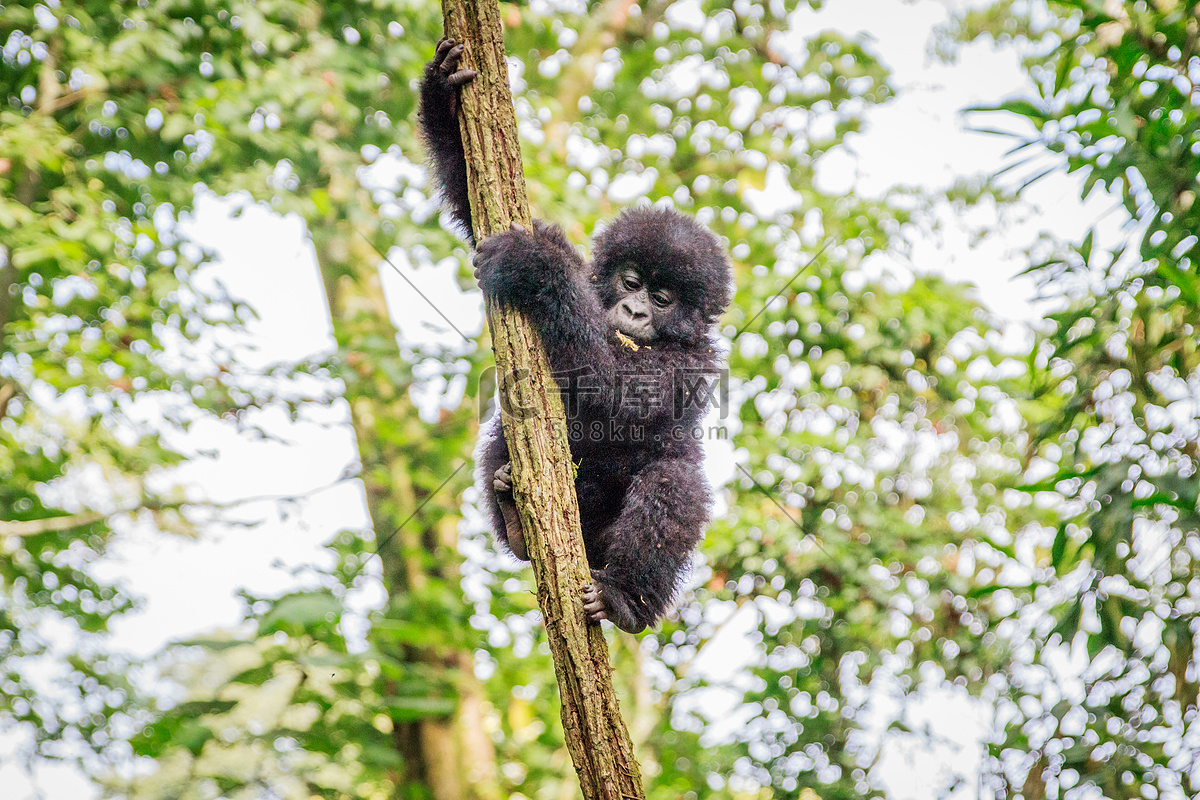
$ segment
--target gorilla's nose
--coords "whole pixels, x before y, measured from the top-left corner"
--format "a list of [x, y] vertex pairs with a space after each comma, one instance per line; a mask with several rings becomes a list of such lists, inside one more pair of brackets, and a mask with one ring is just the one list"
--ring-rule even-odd
[[622, 309], [629, 318], [633, 321], [641, 321], [648, 318], [648, 313], [645, 308], [626, 302], [622, 302]]

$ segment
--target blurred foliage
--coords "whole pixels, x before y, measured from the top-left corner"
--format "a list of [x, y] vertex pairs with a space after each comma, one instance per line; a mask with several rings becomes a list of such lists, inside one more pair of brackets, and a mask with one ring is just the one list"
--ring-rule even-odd
[[[731, 351], [728, 414], [713, 413], [704, 432], [732, 465], [691, 591], [661, 630], [612, 642], [622, 699], [652, 798], [856, 798], [888, 795], [884, 759], [907, 748], [947, 754], [938, 796], [970, 783], [982, 743], [948, 740], [927, 722], [930, 702], [995, 716], [990, 782], [997, 796], [1105, 795], [1131, 797], [1149, 783], [1168, 797], [1195, 756], [1196, 278], [1187, 70], [1193, 12], [1161, 2], [1105, 18], [1093, 3], [1061, 18], [1007, 4], [964, 16], [958, 36], [1041, 37], [1030, 67], [1043, 95], [999, 108], [1035, 124], [1019, 152], [1049, 154], [1123, 197], [1131, 226], [1033, 257], [1050, 290], [1065, 293], [1054, 327], [1027, 358], [995, 351], [995, 325], [963, 287], [893, 269], [929, 203], [904, 190], [876, 199], [820, 191], [821, 162], [895, 92], [868, 42], [792, 26], [793, 11], [820, 3], [610, 1], [505, 5], [506, 43], [534, 213], [563, 223], [578, 243], [629, 202], [668, 199], [726, 238], [739, 291], [721, 330]], [[381, 290], [380, 271], [422, 269], [467, 252], [438, 222], [414, 128], [415, 84], [441, 33], [440, 9], [429, 3], [169, 2], [4, 5], [0, 139], [0, 272], [8, 286], [0, 345], [1, 521], [72, 519], [77, 526], [1, 537], [0, 719], [26, 722], [47, 755], [75, 755], [82, 740], [119, 765], [136, 756], [156, 763], [107, 772], [106, 792], [129, 797], [571, 797], [577, 789], [558, 723], [557, 693], [528, 576], [495, 554], [472, 511], [461, 517], [489, 350], [446, 329], [431, 341], [398, 333]], [[68, 662], [41, 631], [50, 615], [90, 635], [131, 602], [88, 572], [111, 532], [133, 518], [173, 530], [189, 522], [168, 470], [182, 458], [162, 436], [208, 413], [254, 430], [253, 408], [281, 405], [296, 415], [337, 395], [348, 405], [372, 531], [343, 531], [329, 544], [335, 566], [284, 597], [246, 597], [246, 628], [179, 646], [168, 655], [187, 699], [158, 710], [136, 702], [120, 660], [85, 635]], [[176, 229], [204, 191], [303, 219], [326, 287], [336, 350], [321, 361], [250, 372], [212, 328], [239, 325], [249, 314], [197, 270], [208, 257]], [[52, 692], [28, 676], [51, 659], [67, 664]], [[946, 203], [1016, 190], [949, 186]], [[383, 582], [387, 604], [364, 610], [361, 593]], [[103, 487], [102, 498], [80, 507], [84, 479]], [[313, 375], [319, 396], [302, 393], [287, 378]], [[135, 395], [154, 400], [153, 420], [134, 413]], [[1025, 178], [1062, 164], [1033, 161]]]
[[[731, 437], [737, 468], [706, 546], [699, 588], [660, 632], [614, 644], [624, 695], [653, 797], [862, 797], [884, 793], [875, 765], [891, 742], [930, 741], [907, 714], [920, 691], [954, 684], [977, 692], [1008, 653], [989, 623], [993, 603], [1015, 601], [990, 583], [1017, 524], [1003, 487], [1019, 475], [1010, 400], [990, 384], [989, 321], [959, 287], [888, 273], [886, 255], [901, 249], [911, 203], [824, 194], [814, 184], [822, 159], [894, 91], [865, 43], [825, 31], [789, 32], [790, 3], [732, 3], [506, 7], [507, 40], [533, 206], [582, 242], [600, 221], [639, 197], [668, 198], [727, 238], [740, 291], [724, 331], [732, 347], [730, 416], [714, 421], [713, 438]], [[331, 544], [339, 566], [308, 593], [247, 600], [251, 635], [178, 651], [190, 700], [163, 711], [128, 741], [131, 753], [159, 761], [151, 777], [108, 783], [112, 794], [159, 796], [559, 796], [573, 792], [574, 777], [561, 745], [555, 688], [526, 576], [509, 573], [494, 555], [462, 560], [455, 552], [457, 509], [475, 424], [473, 403], [448, 400], [435, 424], [422, 420], [408, 387], [481, 374], [484, 349], [399, 342], [379, 290], [376, 266], [388, 247], [417, 269], [464, 250], [436, 224], [413, 128], [414, 83], [440, 34], [440, 14], [430, 4], [309, 4], [280, 2], [19, 6], [4, 17], [9, 106], [4, 129], [9, 179], [50, 189], [34, 137], [57, 143], [59, 168], [109, 201], [145, 235], [180, 250], [174, 261], [128, 245], [149, 264], [121, 295], [174, 290], [158, 277], [204, 261], [169, 224], [190, 208], [198, 191], [240, 193], [306, 221], [326, 287], [337, 350], [325, 363], [303, 365], [348, 400], [375, 537], [347, 531]], [[354, 591], [383, 577], [388, 605], [363, 617], [345, 609]], [[724, 658], [726, 627], [739, 630], [738, 658], [717, 669], [697, 664]], [[451, 792], [445, 770], [465, 764], [486, 774]], [[191, 291], [190, 313], [219, 315], [228, 306]], [[85, 268], [70, 254], [50, 250], [40, 257], [73, 274]], [[424, 745], [452, 740], [471, 757], [450, 761]], [[196, 337], [208, 323], [180, 318], [174, 328]], [[24, 226], [34, 256], [51, 237]], [[466, 530], [459, 547], [480, 554], [478, 531]], [[484, 742], [462, 732], [469, 705]], [[154, 347], [183, 347], [166, 333], [155, 330]], [[355, 647], [347, 645], [346, 624], [366, 628]], [[729, 714], [716, 714], [716, 696], [731, 699]], [[5, 213], [32, 218], [27, 201]]]
[[994, 745], [992, 784], [1000, 797], [1018, 790], [1026, 797], [1191, 797], [1200, 792], [1197, 638], [1200, 634], [1200, 307], [1200, 208], [1194, 205], [1200, 158], [1195, 82], [1200, 19], [1193, 3], [1051, 2], [1048, 8], [998, 4], [988, 12], [988, 24], [960, 29], [976, 35], [1023, 31], [1035, 94], [978, 111], [977, 121], [1001, 120], [996, 132], [1016, 137], [1011, 170], [1027, 186], [1051, 169], [1080, 175], [1080, 198], [1107, 194], [1118, 207], [1105, 225], [1098, 225], [1073, 244], [1047, 237], [1032, 251], [1030, 269], [1059, 308], [1048, 316], [1049, 329], [1037, 342], [1026, 384], [1025, 416], [1032, 436], [1025, 492], [1057, 512], [1053, 526], [1033, 533], [1041, 548], [1036, 602], [1022, 613], [1030, 641], [1009, 671], [1008, 701], [999, 708], [1004, 736]]
[[156, 76], [156, 107], [169, 108], [168, 61], [121, 49], [121, 34], [129, 20], [106, 4], [84, 3], [67, 8], [33, 4], [5, 5], [0, 20], [0, 380], [0, 726], [28, 740], [33, 753], [63, 757], [108, 750], [141, 723], [125, 657], [106, 651], [102, 637], [110, 621], [133, 606], [128, 593], [97, 578], [93, 566], [115, 531], [140, 527], [191, 535], [203, 501], [175, 484], [170, 469], [192, 454], [179, 451], [175, 436], [199, 420], [222, 418], [253, 432], [247, 413], [268, 403], [293, 409], [314, 397], [290, 383], [288, 364], [252, 370], [239, 364], [243, 349], [221, 334], [250, 318], [251, 312], [196, 270], [209, 256], [176, 229], [193, 197], [194, 177], [183, 181], [174, 171], [202, 162], [202, 144], [182, 119], [130, 108], [115, 101]]

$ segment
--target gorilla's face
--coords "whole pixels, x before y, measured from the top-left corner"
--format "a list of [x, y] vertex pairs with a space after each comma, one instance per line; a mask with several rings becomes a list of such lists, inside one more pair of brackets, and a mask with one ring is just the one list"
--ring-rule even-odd
[[669, 289], [649, 284], [638, 270], [631, 266], [617, 271], [612, 278], [611, 296], [616, 300], [607, 310], [608, 322], [617, 330], [640, 343], [650, 343], [659, 338], [659, 331], [665, 318], [670, 316], [677, 303], [676, 294]]
[[730, 264], [716, 237], [692, 219], [666, 208], [638, 207], [624, 212], [595, 239], [592, 282], [611, 328], [640, 343], [674, 344], [685, 347], [708, 348], [709, 327], [730, 302]]

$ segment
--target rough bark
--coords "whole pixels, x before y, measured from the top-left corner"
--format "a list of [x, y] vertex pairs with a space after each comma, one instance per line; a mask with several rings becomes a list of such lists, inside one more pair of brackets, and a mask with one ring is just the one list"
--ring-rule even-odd
[[[488, 302], [487, 313], [501, 386], [504, 430], [513, 464], [514, 495], [521, 516], [560, 691], [565, 740], [577, 772], [585, 800], [636, 800], [645, 796], [633, 748], [614, 695], [607, 643], [599, 626], [587, 623], [580, 594], [590, 580], [574, 488], [574, 474], [558, 390], [535, 332], [521, 315]], [[477, 239], [508, 229], [514, 221], [528, 227], [530, 220], [497, 0], [442, 0], [446, 34], [466, 44], [462, 67], [476, 70], [479, 76], [463, 90], [460, 121], [467, 161], [472, 215]]]

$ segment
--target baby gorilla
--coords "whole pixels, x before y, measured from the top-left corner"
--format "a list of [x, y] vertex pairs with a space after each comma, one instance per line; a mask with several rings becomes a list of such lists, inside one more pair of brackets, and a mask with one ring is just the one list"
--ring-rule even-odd
[[[716, 237], [693, 220], [667, 208], [639, 207], [622, 213], [594, 241], [594, 262], [586, 264], [558, 227], [536, 220], [531, 231], [517, 227], [479, 242], [474, 262], [482, 291], [502, 305], [523, 311], [540, 335], [565, 405], [583, 535], [593, 582], [584, 591], [584, 608], [592, 621], [606, 619], [634, 634], [660, 618], [670, 607], [707, 520], [711, 497], [701, 471], [702, 449], [696, 433], [721, 367], [710, 328], [730, 300], [730, 265]], [[421, 128], [431, 155], [433, 170], [454, 223], [470, 237], [471, 225], [463, 150], [456, 117], [458, 89], [476, 74], [458, 68], [463, 46], [443, 38], [425, 72], [420, 99]], [[528, 558], [522, 527], [513, 502], [510, 457], [497, 414], [481, 439], [477, 454], [479, 485], [498, 540], [522, 561]]]

